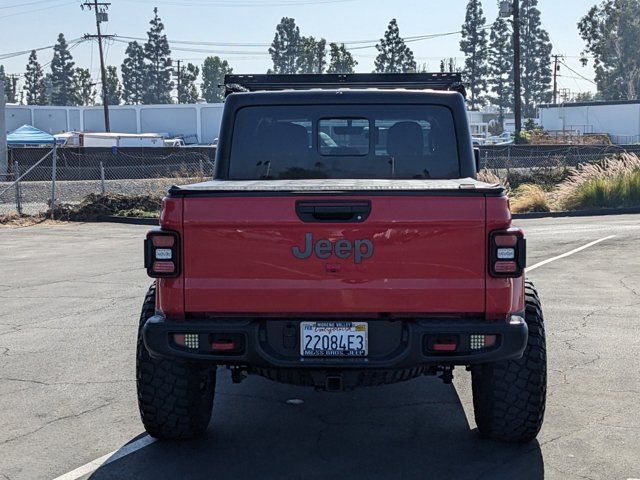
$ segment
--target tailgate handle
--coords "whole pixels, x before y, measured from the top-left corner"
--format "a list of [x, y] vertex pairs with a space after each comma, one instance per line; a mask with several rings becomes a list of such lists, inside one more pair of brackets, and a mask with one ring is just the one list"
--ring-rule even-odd
[[370, 214], [371, 210], [371, 201], [365, 201], [346, 202], [310, 201], [298, 201], [296, 204], [296, 212], [299, 218], [304, 222], [364, 222]]

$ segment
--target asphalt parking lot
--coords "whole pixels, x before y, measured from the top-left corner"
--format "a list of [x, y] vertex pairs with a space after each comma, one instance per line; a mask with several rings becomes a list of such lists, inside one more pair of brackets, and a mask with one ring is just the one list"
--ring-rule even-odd
[[[135, 337], [141, 301], [150, 282], [141, 266], [142, 237], [147, 227], [109, 224], [69, 224], [0, 229], [0, 475], [4, 480], [74, 478], [110, 479], [121, 478], [295, 479], [354, 478], [412, 479], [416, 478], [619, 479], [640, 478], [640, 245], [640, 215], [520, 220], [529, 237], [529, 266], [560, 255], [594, 241], [614, 236], [573, 254], [533, 269], [529, 275], [539, 289], [546, 319], [550, 373], [546, 422], [536, 442], [518, 447], [479, 439], [473, 420], [469, 373], [457, 368], [453, 387], [427, 376], [404, 384], [332, 394], [272, 383], [253, 376], [240, 385], [232, 385], [226, 371], [220, 371], [213, 420], [205, 439], [177, 444], [146, 441], [138, 416], [134, 376]], [[134, 440], [148, 445], [114, 461], [108, 462], [109, 454]], [[75, 470], [99, 458], [83, 470]]]

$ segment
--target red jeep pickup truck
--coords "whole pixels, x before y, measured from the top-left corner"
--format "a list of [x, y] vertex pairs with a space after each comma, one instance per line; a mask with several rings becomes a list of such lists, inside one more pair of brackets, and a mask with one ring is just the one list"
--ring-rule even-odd
[[137, 389], [142, 422], [149, 434], [160, 439], [187, 438], [204, 433], [210, 421], [218, 367], [227, 367], [235, 383], [254, 373], [281, 382], [334, 391], [406, 381], [423, 375], [437, 375], [450, 384], [454, 366], [466, 366], [472, 373], [475, 418], [480, 433], [490, 438], [523, 443], [535, 438], [542, 425], [546, 392], [546, 357], [543, 318], [537, 292], [524, 276], [526, 247], [523, 231], [513, 227], [504, 188], [475, 180], [479, 158], [473, 151], [460, 76], [455, 74], [390, 75], [230, 76], [225, 81], [231, 92], [226, 99], [213, 181], [172, 188], [163, 202], [159, 229], [149, 231], [145, 243], [145, 264], [149, 275], [157, 279], [145, 298], [140, 324], [137, 357]]

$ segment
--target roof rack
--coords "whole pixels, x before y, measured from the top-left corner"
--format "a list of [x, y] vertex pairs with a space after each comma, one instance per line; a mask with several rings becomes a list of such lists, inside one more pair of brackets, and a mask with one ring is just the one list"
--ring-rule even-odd
[[224, 81], [225, 95], [238, 92], [265, 91], [284, 90], [354, 88], [358, 89], [369, 88], [396, 89], [396, 88], [417, 89], [452, 90], [467, 96], [460, 73], [414, 73], [380, 74], [374, 73], [372, 74], [268, 74], [246, 75], [226, 75]]

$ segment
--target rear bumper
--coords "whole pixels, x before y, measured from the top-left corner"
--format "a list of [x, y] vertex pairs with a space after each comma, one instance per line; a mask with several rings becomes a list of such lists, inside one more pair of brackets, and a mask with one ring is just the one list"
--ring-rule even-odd
[[[527, 343], [528, 330], [523, 313], [510, 316], [510, 321], [492, 321], [463, 319], [369, 320], [369, 356], [365, 358], [301, 358], [299, 343], [299, 326], [301, 319], [292, 320], [268, 319], [238, 319], [171, 321], [160, 315], [156, 315], [148, 319], [142, 330], [144, 344], [152, 356], [193, 361], [206, 361], [222, 365], [233, 365], [262, 368], [333, 369], [341, 370], [358, 369], [401, 369], [435, 365], [472, 365], [521, 358]], [[434, 336], [444, 336], [456, 338], [458, 342], [457, 352], [434, 352], [428, 347]], [[470, 335], [496, 335], [497, 339], [495, 345], [477, 350], [471, 350]], [[198, 348], [188, 348], [175, 343], [173, 334], [198, 334]], [[234, 352], [211, 352], [211, 342], [232, 339], [239, 348]]]

